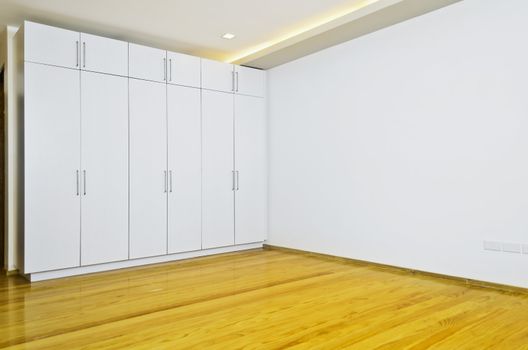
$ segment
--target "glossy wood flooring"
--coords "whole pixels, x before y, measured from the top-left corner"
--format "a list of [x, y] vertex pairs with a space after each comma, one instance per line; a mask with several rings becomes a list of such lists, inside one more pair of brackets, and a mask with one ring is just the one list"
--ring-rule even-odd
[[19, 277], [0, 277], [0, 348], [29, 349], [280, 349], [286, 348], [305, 349], [528, 349], [528, 296], [468, 287], [447, 280], [437, 279], [281, 251], [258, 250], [153, 266], [30, 284]]

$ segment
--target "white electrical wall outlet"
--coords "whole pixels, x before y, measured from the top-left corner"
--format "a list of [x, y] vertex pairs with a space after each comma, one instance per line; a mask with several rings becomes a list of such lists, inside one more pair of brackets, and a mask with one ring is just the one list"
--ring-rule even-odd
[[511, 243], [502, 243], [502, 251], [504, 252], [521, 254], [521, 244]]
[[521, 254], [528, 255], [528, 244], [514, 243], [509, 242], [489, 241], [483, 241], [483, 246], [484, 250], [490, 251], [510, 253]]
[[502, 251], [502, 246], [500, 242], [490, 241], [484, 241], [484, 248], [485, 250], [494, 251]]

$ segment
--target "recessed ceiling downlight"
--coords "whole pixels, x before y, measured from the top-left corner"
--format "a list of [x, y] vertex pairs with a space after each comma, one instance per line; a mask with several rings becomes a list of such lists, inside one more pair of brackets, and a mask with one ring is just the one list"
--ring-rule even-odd
[[222, 38], [230, 40], [236, 37], [235, 36], [235, 35], [231, 33], [226, 33], [222, 35]]

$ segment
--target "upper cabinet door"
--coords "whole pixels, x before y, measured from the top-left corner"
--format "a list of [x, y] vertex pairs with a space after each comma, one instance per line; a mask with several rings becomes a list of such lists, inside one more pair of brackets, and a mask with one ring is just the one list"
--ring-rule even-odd
[[124, 76], [128, 76], [128, 43], [123, 41], [116, 40], [102, 37], [84, 33], [81, 33], [81, 69], [83, 70]]
[[25, 37], [24, 44], [24, 53], [26, 61], [53, 65], [70, 68], [79, 69], [80, 63], [80, 34], [77, 32], [26, 21], [24, 25], [24, 33]]
[[266, 73], [265, 71], [257, 69], [240, 66], [235, 66], [235, 93], [240, 94], [260, 97], [264, 97], [265, 93]]
[[234, 92], [234, 76], [233, 65], [221, 62], [206, 59], [202, 59], [202, 77], [201, 75], [202, 83], [202, 88], [212, 90], [227, 92]]
[[150, 47], [129, 43], [129, 77], [160, 82], [166, 82], [167, 76], [167, 63], [166, 52], [167, 51]]
[[201, 62], [199, 57], [192, 56], [173, 52], [167, 52], [168, 67], [167, 82], [171, 84], [193, 87], [200, 87]]

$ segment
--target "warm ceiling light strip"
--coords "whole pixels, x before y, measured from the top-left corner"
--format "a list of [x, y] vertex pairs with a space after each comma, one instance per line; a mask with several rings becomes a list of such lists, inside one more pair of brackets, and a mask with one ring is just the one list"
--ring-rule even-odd
[[345, 16], [350, 14], [375, 3], [381, 0], [364, 0], [345, 10], [326, 17], [315, 22], [297, 29], [284, 35], [279, 37], [254, 46], [249, 49], [237, 54], [234, 56], [226, 60], [226, 62], [231, 63], [239, 60], [245, 57], [249, 56], [285, 41], [307, 32]]

